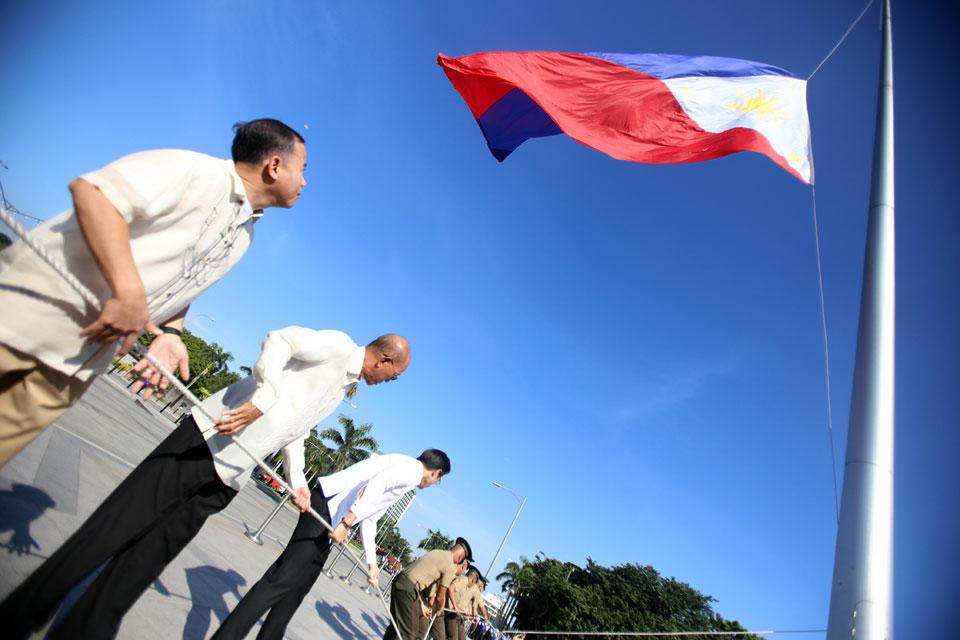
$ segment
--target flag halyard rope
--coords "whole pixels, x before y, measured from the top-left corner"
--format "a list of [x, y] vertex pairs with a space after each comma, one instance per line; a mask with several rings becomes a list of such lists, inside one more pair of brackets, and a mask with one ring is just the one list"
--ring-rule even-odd
[[833, 47], [807, 77], [808, 82], [832, 56], [842, 44], [864, 15], [873, 3], [873, 0], [868, 0], [867, 4], [863, 8], [860, 13], [853, 21], [845, 32]]
[[825, 384], [828, 436], [830, 447], [830, 457], [832, 468], [833, 489], [836, 519], [839, 524], [839, 496], [837, 467], [834, 440], [832, 412], [832, 400], [830, 376], [830, 361], [828, 336], [822, 268], [822, 260], [819, 225], [817, 215], [815, 186], [811, 186], [812, 198], [812, 216], [815, 242], [820, 315], [824, 353]]

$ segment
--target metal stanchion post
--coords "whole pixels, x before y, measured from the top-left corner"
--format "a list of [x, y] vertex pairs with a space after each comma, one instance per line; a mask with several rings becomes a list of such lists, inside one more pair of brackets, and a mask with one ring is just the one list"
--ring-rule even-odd
[[[272, 521], [284, 506], [291, 498], [291, 494], [287, 493], [259, 527], [253, 532], [247, 530], [244, 535], [249, 539], [255, 543], [262, 546], [263, 542], [261, 538], [261, 535], [270, 522]], [[308, 485], [315, 478], [316, 474], [315, 472], [307, 481]]]
[[327, 568], [324, 573], [328, 578], [333, 579], [333, 575], [332, 571], [337, 562], [346, 552], [347, 543], [355, 537], [357, 531], [352, 531], [348, 537], [340, 547], [339, 551], [332, 561], [330, 561]]
[[284, 497], [258, 528], [254, 531], [247, 530], [244, 535], [253, 542], [262, 546], [263, 542], [261, 538], [261, 535], [267, 526], [290, 499], [290, 495], [288, 494], [284, 496]]
[[[380, 571], [380, 575], [383, 575], [384, 570], [389, 560], [390, 554], [388, 550], [382, 562], [379, 567]], [[366, 594], [372, 594], [370, 585], [369, 584], [363, 589]]]
[[352, 586], [351, 578], [353, 574], [360, 565], [360, 561], [354, 558], [354, 565], [348, 573], [347, 575], [342, 577], [343, 582], [348, 586]]

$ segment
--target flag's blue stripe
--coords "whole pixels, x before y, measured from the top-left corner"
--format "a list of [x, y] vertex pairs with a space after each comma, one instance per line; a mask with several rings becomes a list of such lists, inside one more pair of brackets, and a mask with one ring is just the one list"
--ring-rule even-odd
[[492, 105], [478, 120], [479, 124], [491, 151], [498, 160], [502, 161], [523, 142], [530, 138], [551, 136], [564, 133], [539, 105], [520, 89], [514, 88]]
[[667, 54], [594, 53], [587, 53], [587, 55], [607, 60], [662, 80], [684, 77], [733, 77], [770, 75], [796, 78], [796, 76], [778, 67], [754, 61], [712, 56], [690, 56]]

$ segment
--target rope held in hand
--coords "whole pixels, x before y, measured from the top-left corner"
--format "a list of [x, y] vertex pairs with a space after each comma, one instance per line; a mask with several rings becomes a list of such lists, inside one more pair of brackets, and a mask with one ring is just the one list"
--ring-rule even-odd
[[[12, 216], [8, 213], [4, 207], [0, 206], [0, 219], [17, 234], [24, 243], [32, 250], [62, 278], [93, 308], [100, 308], [100, 300], [62, 264], [33, 239], [29, 232]], [[210, 422], [214, 422], [214, 418], [205, 410], [200, 401], [181, 381], [168, 371], [148, 352], [144, 358]], [[295, 495], [294, 490], [283, 480], [275, 477], [274, 471], [248, 449], [234, 436], [230, 435], [231, 440], [260, 468], [271, 475], [291, 495]], [[382, 591], [376, 588], [381, 602], [394, 629], [399, 633], [399, 627], [396, 625]], [[370, 578], [370, 573], [364, 564], [345, 542], [340, 543], [349, 554]], [[331, 533], [334, 529], [324, 518], [311, 507], [308, 512]]]

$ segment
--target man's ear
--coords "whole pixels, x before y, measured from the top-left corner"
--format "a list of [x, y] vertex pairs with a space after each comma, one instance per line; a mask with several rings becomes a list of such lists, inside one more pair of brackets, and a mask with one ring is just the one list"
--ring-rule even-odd
[[276, 180], [279, 176], [279, 171], [282, 164], [282, 160], [279, 155], [272, 155], [264, 166], [264, 177], [269, 179], [271, 181]]

